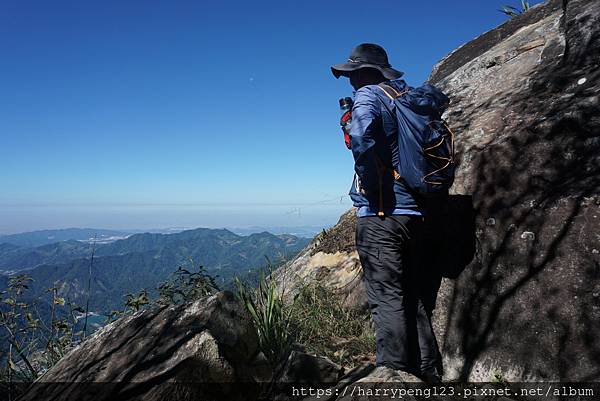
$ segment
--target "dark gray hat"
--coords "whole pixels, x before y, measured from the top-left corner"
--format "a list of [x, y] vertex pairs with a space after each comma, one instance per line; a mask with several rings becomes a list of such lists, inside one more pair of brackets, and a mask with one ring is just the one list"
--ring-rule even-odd
[[381, 46], [374, 44], [365, 43], [357, 46], [352, 50], [347, 63], [333, 65], [331, 68], [333, 74], [337, 79], [341, 76], [348, 76], [349, 71], [354, 71], [361, 68], [366, 68], [366, 67], [378, 69], [386, 79], [390, 80], [400, 78], [404, 73], [400, 71], [393, 69], [389, 63], [387, 54]]

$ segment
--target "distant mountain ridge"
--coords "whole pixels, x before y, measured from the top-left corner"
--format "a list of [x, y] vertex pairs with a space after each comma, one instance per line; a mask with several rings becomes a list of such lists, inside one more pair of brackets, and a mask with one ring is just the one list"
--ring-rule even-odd
[[11, 244], [0, 244], [0, 270], [17, 271], [33, 268], [41, 264], [60, 263], [64, 263], [72, 259], [85, 257], [91, 254], [92, 244], [71, 239], [35, 247], [21, 247]]
[[227, 228], [231, 231], [239, 235], [246, 235], [263, 232], [265, 231], [276, 235], [283, 234], [288, 234], [300, 237], [313, 237], [324, 230], [329, 228], [334, 224], [326, 224], [328, 225], [310, 226], [261, 226], [239, 227]]
[[[217, 276], [217, 282], [222, 286], [230, 285], [234, 275], [242, 276], [267, 265], [267, 258], [275, 265], [294, 256], [311, 241], [307, 238], [300, 238], [286, 234], [276, 235], [266, 232], [242, 236], [225, 229], [199, 228], [172, 234], [145, 233], [132, 235], [110, 243], [97, 245], [95, 249], [93, 266], [91, 262], [92, 244], [73, 240], [59, 242], [26, 249], [5, 243], [0, 248], [0, 268], [14, 272], [27, 269], [25, 273], [33, 278], [31, 289], [34, 294], [42, 294], [48, 288], [57, 286], [63, 296], [77, 303], [82, 302], [87, 295], [87, 283], [90, 267], [92, 265], [92, 310], [108, 311], [122, 305], [124, 295], [129, 292], [137, 292], [142, 288], [153, 289], [181, 265], [191, 270], [202, 264], [211, 275]], [[4, 288], [8, 279], [6, 274], [0, 277], [0, 287]]]
[[[134, 234], [122, 239], [102, 244], [96, 244], [95, 256], [121, 255], [136, 252], [158, 251], [167, 248], [177, 248], [179, 254], [186, 254], [195, 259], [202, 259], [206, 266], [215, 266], [225, 263], [238, 267], [243, 264], [255, 264], [265, 262], [261, 257], [252, 256], [253, 252], [273, 256], [277, 254], [285, 255], [289, 251], [295, 252], [298, 245], [308, 243], [308, 239], [302, 239], [292, 235], [286, 234], [275, 235], [267, 232], [252, 234], [248, 236], [240, 236], [226, 229], [199, 228], [171, 234], [148, 233]], [[30, 269], [43, 264], [62, 264], [74, 259], [90, 257], [93, 246], [89, 243], [72, 239], [34, 247], [21, 247], [11, 244], [0, 244], [0, 269], [4, 270], [15, 271]], [[250, 252], [245, 247], [250, 247], [254, 250]], [[204, 245], [197, 249], [200, 242]]]
[[81, 228], [67, 228], [65, 229], [43, 230], [5, 235], [0, 235], [0, 244], [6, 243], [23, 247], [33, 247], [55, 243], [60, 241], [75, 240], [92, 240], [95, 236], [99, 241], [111, 237], [124, 237], [131, 233], [122, 231], [105, 229]]

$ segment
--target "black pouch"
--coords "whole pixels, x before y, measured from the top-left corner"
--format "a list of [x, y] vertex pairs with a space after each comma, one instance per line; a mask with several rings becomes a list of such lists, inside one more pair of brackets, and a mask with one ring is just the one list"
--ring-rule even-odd
[[443, 197], [427, 199], [426, 204], [425, 252], [429, 263], [441, 273], [442, 277], [456, 279], [473, 259], [476, 251], [475, 214], [472, 197], [468, 195], [448, 195]]

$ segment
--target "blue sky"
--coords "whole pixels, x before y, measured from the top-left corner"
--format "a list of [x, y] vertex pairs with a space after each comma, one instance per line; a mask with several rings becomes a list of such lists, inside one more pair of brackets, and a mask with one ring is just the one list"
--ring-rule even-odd
[[49, 1], [5, 0], [0, 4], [0, 199], [0, 233], [77, 226], [124, 228], [272, 225], [330, 225], [351, 205], [346, 195], [353, 174], [351, 154], [345, 149], [339, 125], [338, 99], [353, 92], [346, 79], [337, 80], [330, 74], [329, 65], [345, 61], [353, 46], [365, 42], [379, 43], [387, 50], [392, 66], [405, 72], [408, 84], [417, 85], [425, 81], [434, 63], [454, 49], [507, 19], [497, 11], [504, 4], [517, 5], [517, 1], [478, 0], [409, 2], [319, 1], [288, 2], [282, 1]]

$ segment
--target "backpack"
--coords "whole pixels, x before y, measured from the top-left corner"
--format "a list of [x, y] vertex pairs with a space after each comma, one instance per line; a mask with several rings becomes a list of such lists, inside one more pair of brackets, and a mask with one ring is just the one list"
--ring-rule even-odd
[[424, 196], [432, 196], [446, 194], [448, 189], [452, 186], [456, 167], [454, 153], [454, 135], [446, 123], [441, 119], [441, 115], [449, 103], [448, 97], [438, 89], [429, 84], [399, 92], [391, 86], [381, 82], [378, 86], [394, 103], [392, 114], [396, 116], [398, 131], [399, 164], [395, 168], [395, 179], [402, 179], [411, 189]]

